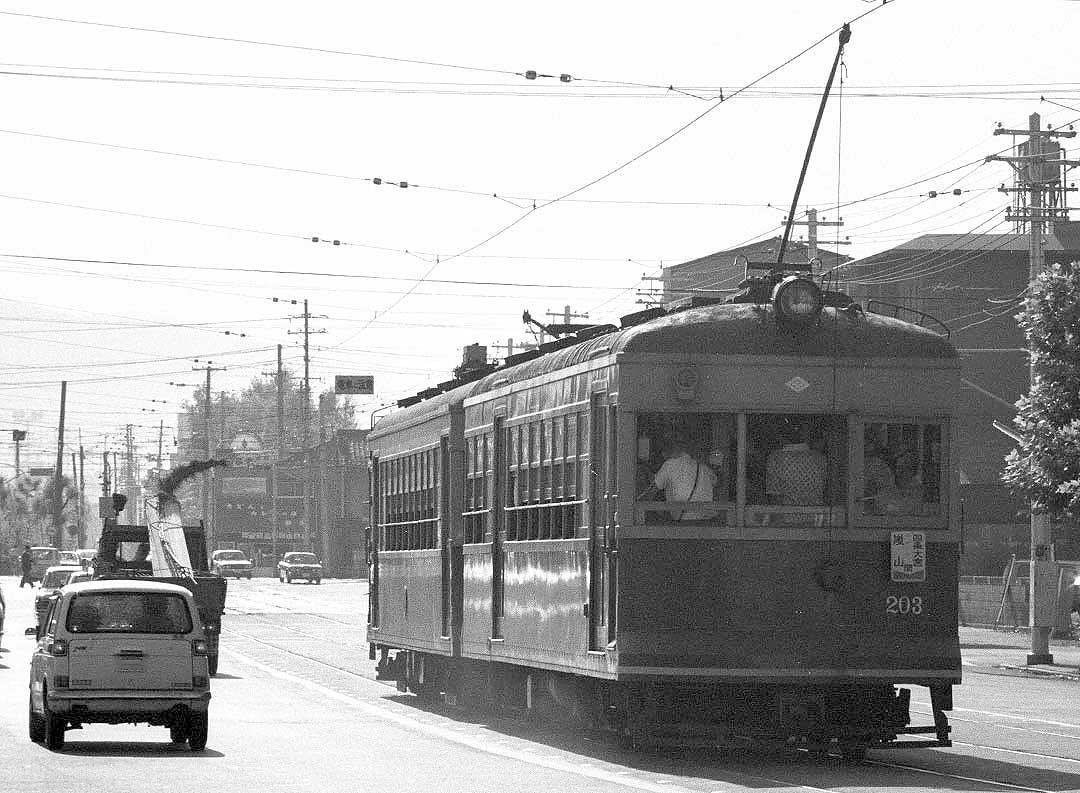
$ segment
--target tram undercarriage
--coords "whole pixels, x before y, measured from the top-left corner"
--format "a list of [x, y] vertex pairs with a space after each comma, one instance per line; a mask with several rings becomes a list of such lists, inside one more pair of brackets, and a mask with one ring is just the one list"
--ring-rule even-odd
[[773, 683], [758, 681], [606, 680], [514, 665], [448, 657], [411, 651], [380, 648], [377, 679], [396, 681], [398, 689], [454, 706], [490, 708], [566, 725], [618, 734], [636, 749], [680, 747], [795, 749], [838, 755], [850, 760], [861, 760], [869, 748], [950, 747], [950, 727], [945, 712], [952, 708], [950, 683], [919, 684], [929, 686], [934, 724], [912, 727], [910, 715], [910, 689], [887, 684], [850, 683]]

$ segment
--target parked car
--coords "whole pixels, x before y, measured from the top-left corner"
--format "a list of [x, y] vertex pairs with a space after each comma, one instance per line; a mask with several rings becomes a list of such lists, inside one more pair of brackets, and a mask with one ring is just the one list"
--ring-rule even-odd
[[89, 575], [81, 566], [71, 565], [61, 565], [48, 568], [42, 578], [35, 599], [35, 610], [39, 619], [48, 608], [50, 596], [64, 586], [72, 582], [72, 577], [77, 575], [82, 577], [81, 580], [89, 580]]
[[32, 561], [30, 576], [34, 580], [39, 582], [48, 568], [59, 564], [59, 551], [55, 547], [47, 546], [35, 546], [30, 549]]
[[321, 584], [323, 569], [321, 564], [314, 553], [306, 552], [291, 552], [285, 554], [282, 560], [278, 562], [277, 567], [279, 582], [291, 584], [294, 579], [305, 579], [310, 583]]
[[84, 582], [62, 588], [51, 598], [49, 610], [36, 627], [26, 631], [38, 640], [31, 663], [28, 723], [30, 739], [54, 750], [63, 748], [66, 730], [90, 723], [143, 723], [168, 727], [173, 743], [187, 742], [194, 752], [205, 748], [208, 732], [209, 676], [206, 639], [192, 594], [181, 586], [159, 582], [114, 579]]
[[76, 551], [72, 550], [60, 550], [58, 553], [58, 564], [63, 565], [82, 565]]
[[237, 578], [244, 577], [252, 579], [254, 564], [240, 550], [217, 550], [212, 553], [210, 563], [212, 572], [225, 577], [233, 576]]

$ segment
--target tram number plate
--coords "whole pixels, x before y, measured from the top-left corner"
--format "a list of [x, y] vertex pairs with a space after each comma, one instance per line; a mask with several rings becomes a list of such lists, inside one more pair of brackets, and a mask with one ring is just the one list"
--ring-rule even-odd
[[918, 596], [910, 596], [904, 595], [900, 596], [892, 595], [887, 595], [885, 610], [887, 614], [912, 615], [918, 616], [923, 614], [924, 606], [922, 597]]

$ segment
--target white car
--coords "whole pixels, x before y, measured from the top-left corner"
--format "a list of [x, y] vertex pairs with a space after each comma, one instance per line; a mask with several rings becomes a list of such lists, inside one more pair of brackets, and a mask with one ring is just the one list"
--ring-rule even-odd
[[250, 580], [252, 578], [254, 565], [240, 550], [217, 550], [212, 553], [210, 563], [211, 571], [224, 577], [232, 576], [237, 578], [244, 577]]
[[208, 733], [209, 677], [206, 639], [192, 594], [183, 587], [161, 582], [126, 580], [102, 580], [69, 585], [57, 592], [40, 624], [27, 632], [38, 640], [31, 664], [28, 724], [30, 739], [56, 751], [64, 746], [65, 730], [89, 723], [144, 723], [168, 727], [173, 743], [187, 742], [194, 752], [205, 748]]

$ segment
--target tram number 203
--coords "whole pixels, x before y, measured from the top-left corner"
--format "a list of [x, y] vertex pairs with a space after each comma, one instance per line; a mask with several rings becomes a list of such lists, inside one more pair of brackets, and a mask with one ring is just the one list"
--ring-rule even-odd
[[914, 596], [910, 597], [906, 595], [899, 596], [893, 595], [887, 595], [885, 603], [885, 610], [887, 614], [914, 615], [922, 615], [924, 607], [923, 600], [920, 596]]

